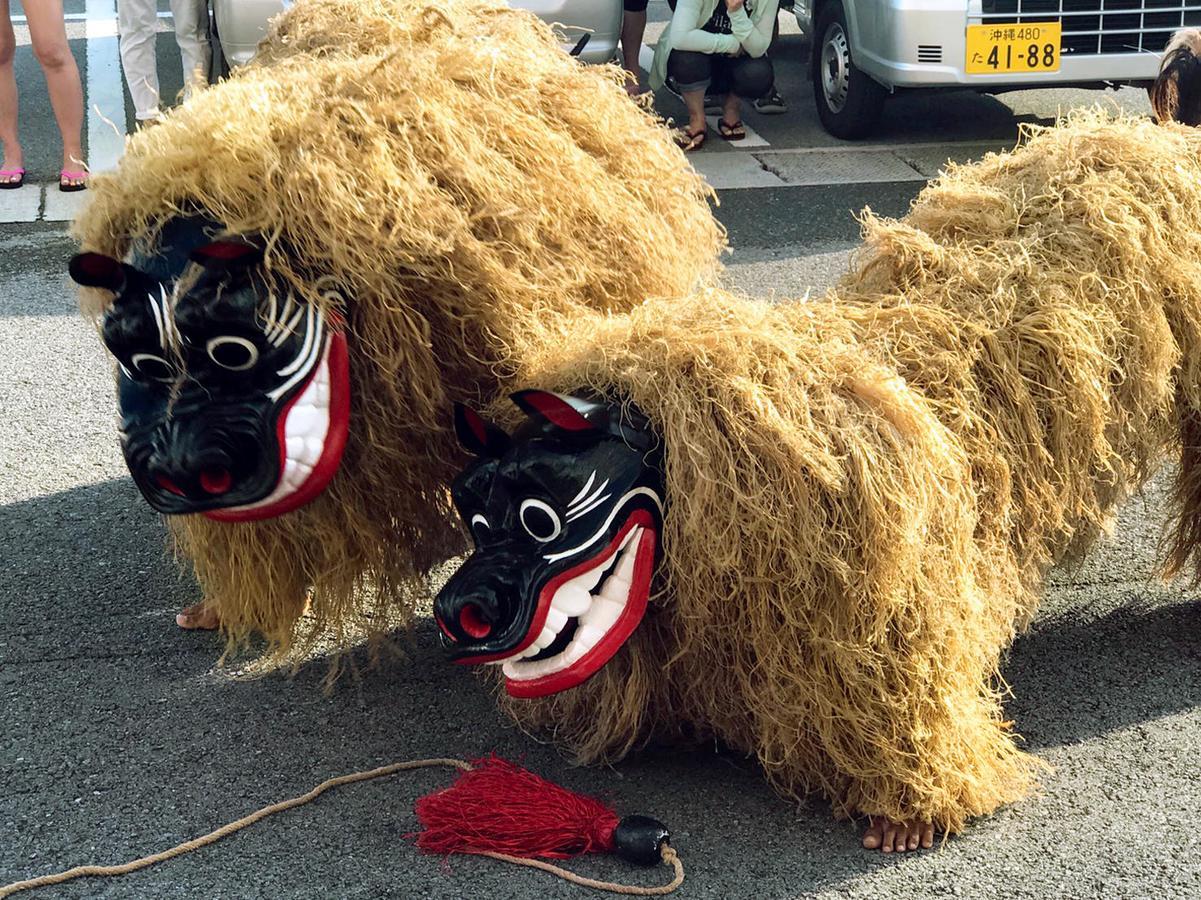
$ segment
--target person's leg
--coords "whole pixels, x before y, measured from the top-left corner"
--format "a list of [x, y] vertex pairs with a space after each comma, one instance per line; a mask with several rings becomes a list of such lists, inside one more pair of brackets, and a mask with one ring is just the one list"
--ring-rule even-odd
[[747, 134], [740, 118], [742, 102], [738, 89], [739, 85], [737, 77], [739, 66], [747, 57], [732, 58], [728, 57], [721, 57], [715, 60], [711, 91], [722, 96], [718, 128], [720, 136], [727, 140], [742, 140]]
[[18, 136], [18, 92], [14, 74], [15, 36], [12, 27], [8, 0], [0, 0], [0, 141], [3, 145], [3, 159], [0, 182], [4, 184], [19, 184], [22, 180], [23, 155]]
[[62, 138], [63, 148], [63, 172], [72, 174], [63, 178], [60, 184], [69, 187], [80, 187], [85, 180], [82, 141], [83, 113], [83, 93], [79, 72], [67, 39], [62, 0], [41, 0], [24, 5], [34, 53], [44, 71], [51, 103]]
[[724, 61], [723, 77], [728, 80], [728, 88], [719, 125], [720, 135], [728, 140], [741, 140], [747, 136], [741, 118], [742, 101], [761, 98], [770, 92], [774, 83], [774, 71], [770, 59], [765, 55], [757, 58], [745, 57]]
[[[753, 101], [754, 108], [759, 112], [766, 115], [782, 114], [788, 111], [788, 106], [773, 82], [768, 91]], [[772, 40], [768, 53], [772, 53], [779, 34], [779, 23], [777, 18], [774, 26]]]
[[634, 77], [626, 83], [627, 91], [633, 95], [641, 92], [639, 56], [647, 22], [647, 0], [624, 0], [624, 8], [621, 33], [623, 68]]
[[774, 84], [774, 68], [769, 57], [765, 55], [757, 58], [741, 57], [731, 61], [730, 70], [730, 94], [746, 100], [753, 100], [764, 97], [771, 91]]
[[680, 92], [689, 113], [689, 122], [684, 132], [686, 150], [698, 149], [703, 142], [706, 129], [704, 102], [705, 92], [711, 79], [714, 57], [697, 52], [673, 50], [669, 56], [667, 70]]
[[185, 98], [190, 96], [193, 87], [207, 84], [211, 50], [208, 37], [208, 0], [170, 0], [175, 27], [176, 39], [180, 49], [185, 79]]
[[119, 35], [119, 50], [124, 74], [134, 105], [136, 118], [140, 121], [158, 118], [160, 97], [155, 53], [157, 18], [157, 5], [155, 0], [118, 0], [117, 6]]

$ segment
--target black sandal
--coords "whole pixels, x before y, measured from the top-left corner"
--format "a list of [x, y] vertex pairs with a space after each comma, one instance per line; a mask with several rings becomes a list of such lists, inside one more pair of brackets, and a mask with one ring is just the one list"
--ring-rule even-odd
[[744, 140], [747, 136], [743, 122], [740, 120], [734, 123], [728, 123], [723, 119], [718, 119], [718, 130], [720, 135], [724, 140], [731, 141]]
[[699, 131], [691, 132], [686, 128], [680, 129], [677, 135], [677, 144], [686, 152], [693, 152], [702, 148], [705, 142], [707, 134], [707, 127], [702, 127]]

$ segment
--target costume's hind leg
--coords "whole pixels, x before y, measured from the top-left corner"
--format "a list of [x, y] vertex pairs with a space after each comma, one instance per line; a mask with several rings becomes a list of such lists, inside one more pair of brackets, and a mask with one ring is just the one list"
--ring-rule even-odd
[[1002, 714], [998, 665], [1027, 597], [1004, 530], [984, 521], [971, 462], [917, 394], [896, 379], [883, 378], [856, 384], [858, 403], [844, 407], [835, 431], [841, 445], [861, 448], [840, 460], [840, 481], [832, 487], [800, 485], [797, 504], [807, 514], [796, 522], [805, 539], [803, 556], [781, 546], [775, 570], [790, 571], [797, 592], [782, 594], [775, 582], [742, 579], [737, 587], [755, 657], [743, 692], [755, 709], [756, 749], [767, 774], [788, 794], [819, 787], [839, 812], [958, 831], [971, 819], [1028, 794], [1040, 763], [1018, 750]]
[[[795, 678], [796, 693], [806, 695], [812, 705], [790, 728], [778, 719], [760, 725], [760, 757], [770, 778], [787, 792], [800, 795], [807, 788], [820, 787], [831, 800], [838, 814], [872, 816], [865, 847], [895, 849], [898, 835], [905, 849], [916, 849], [926, 834], [960, 831], [970, 818], [988, 813], [1029, 793], [1041, 762], [1018, 749], [1003, 717], [998, 691], [993, 690], [984, 656], [964, 651], [968, 642], [951, 634], [942, 642], [925, 641], [920, 632], [907, 638], [894, 631], [876, 642], [847, 643], [830, 634], [829, 652], [818, 652]], [[784, 749], [791, 732], [791, 748]]]
[[881, 817], [871, 817], [863, 839], [863, 846], [867, 849], [880, 849], [883, 853], [912, 851], [919, 849], [928, 849], [933, 846], [934, 836], [934, 828], [933, 823], [912, 822], [896, 823]]
[[1164, 576], [1188, 575], [1195, 584], [1201, 582], [1201, 411], [1189, 408], [1182, 399], [1178, 401], [1178, 428], [1181, 447], [1178, 471], [1172, 493], [1173, 523], [1167, 556], [1163, 565]]
[[220, 626], [220, 617], [215, 603], [202, 599], [201, 601], [186, 607], [176, 615], [176, 624], [181, 628], [187, 630], [217, 630]]

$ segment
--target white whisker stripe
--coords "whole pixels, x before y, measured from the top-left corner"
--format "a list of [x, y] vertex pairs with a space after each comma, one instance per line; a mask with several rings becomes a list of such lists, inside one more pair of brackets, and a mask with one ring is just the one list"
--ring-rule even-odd
[[[311, 349], [307, 357], [287, 382], [268, 393], [268, 397], [273, 401], [277, 400], [308, 375], [322, 351], [322, 319], [317, 317], [314, 325], [310, 326], [306, 338], [306, 345]], [[283, 371], [276, 373], [282, 375]], [[308, 341], [309, 337], [314, 340]]]
[[159, 343], [161, 348], [165, 350], [168, 346], [166, 336], [164, 330], [164, 326], [162, 310], [157, 300], [151, 295], [147, 293], [147, 301], [150, 307], [154, 317], [159, 337]]
[[579, 511], [580, 507], [592, 505], [596, 499], [607, 487], [609, 483], [608, 478], [587, 497], [578, 503], [574, 502], [566, 511], [569, 516]]
[[288, 321], [292, 316], [295, 305], [295, 300], [293, 292], [289, 290], [285, 299], [284, 307], [280, 312], [277, 321], [278, 329], [283, 330], [285, 327], [284, 323]]
[[264, 323], [264, 333], [269, 342], [271, 338], [271, 333], [278, 323], [278, 306], [277, 297], [274, 291], [269, 293], [270, 308]]
[[581, 517], [602, 504], [606, 500], [612, 495], [610, 494], [605, 494], [584, 507], [573, 512], [569, 512], [566, 517], [566, 521], [570, 522]]
[[593, 470], [586, 483], [576, 496], [569, 502], [569, 508], [575, 505], [581, 501], [581, 499], [587, 495], [596, 478], [596, 471]]
[[308, 305], [304, 308], [298, 309], [290, 321], [283, 324], [275, 339], [271, 342], [276, 346], [280, 346], [289, 337], [294, 333], [306, 311], [312, 309], [312, 305]]
[[[177, 329], [175, 325], [171, 297], [167, 294], [166, 286], [160, 283], [160, 291], [165, 337], [168, 344], [164, 344], [165, 349], [170, 345], [176, 345], [180, 343]], [[178, 281], [172, 291], [172, 297], [178, 286]]]
[[310, 305], [306, 319], [305, 339], [299, 352], [291, 364], [282, 369], [278, 370], [276, 374], [282, 377], [289, 376], [301, 366], [302, 362], [309, 354], [313, 344], [316, 330], [313, 323], [314, 315], [314, 309]]
[[603, 537], [620, 510], [634, 497], [642, 495], [650, 497], [662, 513], [663, 507], [661, 499], [653, 490], [647, 487], [640, 487], [626, 493], [613, 508], [605, 521], [593, 535], [583, 543], [568, 550], [543, 556], [544, 561], [552, 562], [578, 554], [589, 547]]

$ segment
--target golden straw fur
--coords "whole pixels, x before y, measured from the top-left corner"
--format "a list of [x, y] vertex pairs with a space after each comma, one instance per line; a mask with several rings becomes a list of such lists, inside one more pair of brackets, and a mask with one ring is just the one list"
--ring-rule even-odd
[[[949, 170], [924, 190], [902, 221], [865, 217], [865, 242], [847, 276], [825, 297], [772, 305], [713, 290], [649, 303], [626, 315], [581, 315], [575, 335], [526, 352], [522, 385], [569, 392], [586, 386], [635, 403], [664, 438], [667, 496], [661, 581], [643, 625], [603, 671], [580, 687], [540, 701], [504, 700], [505, 708], [527, 727], [547, 731], [583, 761], [613, 760], [652, 740], [717, 739], [757, 757], [770, 781], [788, 797], [821, 790], [841, 813], [883, 815], [895, 821], [931, 821], [950, 831], [1031, 791], [1041, 763], [1018, 749], [1002, 708], [1001, 653], [1034, 610], [1047, 567], [1091, 541], [1120, 502], [1186, 437], [1178, 501], [1180, 528], [1168, 563], [1173, 571], [1196, 561], [1201, 470], [1195, 463], [1201, 410], [1201, 131], [1089, 113], [1048, 129], [1031, 129], [1024, 147]], [[504, 402], [493, 415], [512, 419]]]
[[[92, 178], [89, 203], [74, 227], [84, 249], [122, 257], [136, 241], [150, 242], [165, 220], [182, 212], [204, 211], [235, 233], [265, 238], [267, 269], [314, 303], [329, 303], [313, 286], [326, 277], [345, 294], [353, 396], [349, 444], [339, 474], [321, 498], [299, 511], [267, 522], [230, 525], [191, 515], [170, 523], [227, 635], [236, 642], [256, 631], [285, 646], [309, 595], [311, 635], [327, 627], [385, 630], [408, 616], [419, 577], [463, 546], [445, 488], [462, 460], [450, 430], [450, 404], [494, 395], [527, 340], [553, 332], [555, 319], [573, 310], [630, 308], [648, 297], [683, 293], [714, 277], [725, 236], [709, 210], [710, 191], [684, 161], [668, 130], [627, 99], [616, 67], [583, 67], [562, 52], [552, 31], [533, 16], [493, 0], [301, 1], [278, 19], [258, 63], [192, 98], [154, 127], [134, 135], [118, 168]], [[92, 316], [103, 312], [112, 297], [88, 291], [82, 305]], [[303, 35], [320, 35], [320, 49]]]

